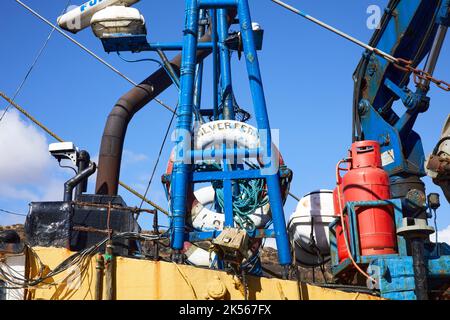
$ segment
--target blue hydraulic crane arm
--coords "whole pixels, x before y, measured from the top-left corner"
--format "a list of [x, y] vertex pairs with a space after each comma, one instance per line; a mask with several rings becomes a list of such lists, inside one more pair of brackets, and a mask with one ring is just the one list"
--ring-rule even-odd
[[[354, 74], [355, 87], [354, 92], [353, 121], [353, 140], [371, 139], [379, 141], [382, 147], [384, 166], [391, 176], [405, 173], [420, 176], [425, 175], [424, 168], [424, 154], [420, 136], [412, 130], [414, 124], [418, 114], [427, 110], [429, 105], [429, 99], [426, 95], [429, 86], [417, 86], [417, 90], [414, 94], [406, 88], [411, 77], [411, 69], [400, 68], [378, 55], [371, 53], [365, 53]], [[443, 16], [447, 13], [450, 0], [391, 0], [381, 20], [380, 27], [374, 34], [369, 45], [395, 57], [410, 61], [411, 68], [416, 68], [430, 52]], [[405, 115], [398, 116], [392, 108], [394, 102], [400, 98], [406, 107]]]
[[[428, 54], [437, 29], [436, 18], [440, 8], [441, 0], [391, 0], [386, 9], [379, 28], [374, 34], [371, 40], [370, 45], [390, 54], [395, 57], [412, 61], [411, 67], [416, 67], [424, 58]], [[372, 54], [362, 58], [355, 72], [355, 103], [359, 105], [360, 99], [365, 99], [380, 112], [384, 119], [393, 125], [399, 119], [391, 109], [394, 100], [399, 98], [384, 84], [386, 77], [394, 82], [397, 86], [402, 87], [408, 84], [411, 73], [400, 69], [380, 56]]]

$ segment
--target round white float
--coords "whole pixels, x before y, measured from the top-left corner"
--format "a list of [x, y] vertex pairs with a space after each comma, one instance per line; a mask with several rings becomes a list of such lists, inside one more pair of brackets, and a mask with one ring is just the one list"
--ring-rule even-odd
[[313, 233], [317, 246], [321, 252], [322, 256], [326, 257], [330, 254], [328, 225], [335, 219], [333, 203], [333, 191], [329, 190], [318, 190], [308, 194], [301, 199], [298, 204], [295, 212], [291, 215], [288, 226], [290, 240], [294, 243], [297, 262], [301, 265], [306, 266], [317, 266], [320, 264], [318, 256], [309, 247], [312, 219], [313, 221]]

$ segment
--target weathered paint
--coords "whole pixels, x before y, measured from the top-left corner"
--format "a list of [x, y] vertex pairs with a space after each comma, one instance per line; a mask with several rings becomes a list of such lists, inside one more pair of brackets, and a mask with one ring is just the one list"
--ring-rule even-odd
[[[244, 300], [242, 286], [237, 278], [225, 272], [199, 268], [171, 263], [116, 257], [116, 299], [121, 300], [153, 300], [212, 299], [211, 297], [221, 297], [227, 300]], [[248, 276], [249, 299], [254, 300], [378, 300], [382, 298], [360, 293], [348, 293], [337, 290], [318, 287], [293, 281], [253, 277]], [[76, 279], [67, 282], [68, 271], [46, 282], [59, 282], [57, 286], [41, 285], [28, 291], [27, 298], [35, 300], [93, 300], [95, 296], [96, 273], [95, 268], [96, 261], [94, 256], [87, 264], [85, 271], [81, 273], [80, 281]], [[50, 268], [54, 268], [73, 253], [65, 249], [37, 247], [33, 248], [44, 264]], [[28, 274], [33, 275], [37, 273], [34, 258], [28, 256]]]

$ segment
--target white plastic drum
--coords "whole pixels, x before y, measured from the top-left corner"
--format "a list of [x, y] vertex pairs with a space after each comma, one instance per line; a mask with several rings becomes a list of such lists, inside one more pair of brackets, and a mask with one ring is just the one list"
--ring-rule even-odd
[[301, 265], [306, 266], [317, 266], [321, 263], [318, 255], [309, 246], [311, 231], [312, 229], [317, 246], [321, 254], [325, 258], [330, 254], [328, 225], [335, 220], [333, 202], [333, 191], [329, 190], [320, 190], [309, 193], [300, 200], [298, 204], [295, 212], [291, 215], [288, 227], [290, 239], [294, 244], [297, 262]]

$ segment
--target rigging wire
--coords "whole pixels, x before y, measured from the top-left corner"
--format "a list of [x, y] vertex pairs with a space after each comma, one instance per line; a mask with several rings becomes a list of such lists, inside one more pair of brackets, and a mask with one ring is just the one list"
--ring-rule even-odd
[[414, 61], [397, 58], [387, 53], [369, 45], [344, 32], [329, 25], [303, 12], [298, 9], [279, 0], [269, 0], [276, 4], [330, 31], [348, 40], [385, 59], [399, 69], [405, 72], [413, 74], [415, 83], [417, 83], [421, 80], [432, 82], [438, 87], [445, 91], [450, 92], [450, 83], [435, 78], [428, 72], [413, 67]]
[[120, 53], [121, 52], [117, 52], [118, 57], [122, 60], [128, 63], [150, 62], [152, 62], [157, 63], [160, 67], [164, 69], [172, 81], [173, 83], [177, 88], [179, 91], [179, 81], [176, 80], [172, 75], [164, 64], [156, 59], [149, 58], [133, 60], [129, 60], [124, 58]]
[[344, 38], [374, 53], [383, 57], [387, 60], [393, 63], [399, 63], [398, 59], [378, 49], [368, 45], [362, 41], [359, 40], [321, 21], [281, 1], [277, 0], [270, 0], [273, 2], [286, 9], [291, 11], [316, 24], [334, 33], [339, 35]]
[[[26, 244], [26, 247], [36, 260], [36, 264], [40, 266], [36, 276], [31, 279], [25, 277], [18, 273], [10, 266], [4, 260], [0, 260], [0, 275], [2, 279], [7, 284], [6, 289], [18, 289], [35, 287], [41, 284], [40, 288], [53, 286], [64, 283], [72, 275], [74, 270], [79, 270], [76, 277], [80, 277], [89, 266], [90, 259], [97, 253], [102, 246], [106, 244], [109, 239], [108, 236], [92, 246], [76, 253], [67, 258], [52, 270], [44, 274], [47, 268], [43, 263], [33, 248]], [[112, 235], [112, 240], [121, 239], [133, 239], [143, 241], [150, 241], [161, 240], [165, 238], [167, 234], [151, 235], [133, 232], [123, 232]], [[61, 280], [55, 281], [53, 278], [57, 275], [61, 274], [66, 271], [71, 271], [70, 274]]]
[[[76, 40], [67, 34], [52, 23], [47, 19], [31, 8], [19, 0], [15, 1], [34, 15], [47, 24], [52, 27], [54, 31], [56, 31], [72, 42], [78, 46], [83, 50], [89, 54], [101, 63], [126, 80], [135, 86], [139, 85], [129, 78], [103, 59]], [[129, 186], [122, 182], [118, 183], [128, 191], [137, 196], [142, 200], [141, 205], [144, 201], [148, 203], [168, 216], [168, 212], [161, 207], [146, 199], [146, 195], [144, 196], [140, 195], [137, 191], [133, 189]], [[155, 101], [168, 110], [172, 112], [172, 117], [169, 129], [176, 113], [176, 108], [175, 110], [166, 104], [158, 98], [154, 98]], [[35, 123], [56, 139], [62, 142], [63, 140], [58, 137], [32, 117], [32, 116], [28, 114], [29, 118]], [[3, 98], [8, 99], [5, 95], [0, 92], [0, 94]], [[24, 114], [27, 115], [26, 111], [22, 109]], [[16, 108], [20, 111], [21, 107], [20, 110], [16, 104]], [[167, 138], [168, 133], [167, 131], [166, 138]]]
[[0, 92], [0, 97], [1, 97], [9, 103], [19, 111], [26, 117], [51, 136], [56, 140], [60, 142], [64, 142], [64, 140], [60, 137], [54, 133], [48, 128], [30, 114], [24, 109], [16, 103], [10, 98], [5, 94], [2, 92]]
[[18, 216], [22, 216], [26, 217], [28, 215], [19, 213], [8, 211], [9, 210], [0, 209], [0, 212], [12, 215]]
[[[147, 195], [149, 190], [158, 166], [168, 137], [174, 120], [176, 115], [176, 111], [178, 107], [178, 104], [176, 108], [175, 107], [175, 112], [172, 114], [171, 119], [169, 123], [159, 151], [157, 159], [153, 168], [152, 173], [150, 178], [145, 192], [143, 197], [144, 199]], [[144, 201], [142, 198], [141, 203], [139, 209], [141, 209]]]
[[[56, 31], [75, 44], [83, 50], [89, 54], [101, 63], [110, 69], [124, 79], [135, 86], [139, 85], [124, 74], [107, 62], [85, 46], [70, 36], [37, 12], [19, 0], [16, 0], [16, 2], [29, 11], [38, 18], [50, 26]], [[176, 111], [159, 99], [155, 98], [154, 100], [162, 106], [173, 113]]]
[[[23, 108], [16, 103], [11, 100], [7, 95], [0, 91], [0, 97], [4, 99], [19, 111], [26, 117], [35, 124], [56, 140], [60, 142], [64, 142], [64, 140], [53, 132], [39, 121], [30, 114]], [[143, 196], [135, 190], [123, 182], [119, 181], [119, 184], [128, 191], [145, 202], [149, 204], [153, 207], [168, 216], [168, 211], [164, 209], [160, 206], [152, 201]]]
[[[49, 42], [55, 30], [55, 28], [51, 28], [53, 29], [51, 30], [35, 58], [33, 62], [29, 68], [25, 76], [22, 81], [19, 85], [14, 94], [11, 101], [15, 101], [16, 98], [19, 94], [27, 80], [31, 74], [38, 61], [43, 53]], [[0, 122], [3, 120], [8, 111], [11, 106], [10, 102], [6, 107], [3, 113], [0, 118]], [[66, 9], [70, 4], [70, 0], [69, 0], [64, 8], [62, 12], [63, 14], [66, 10]]]

